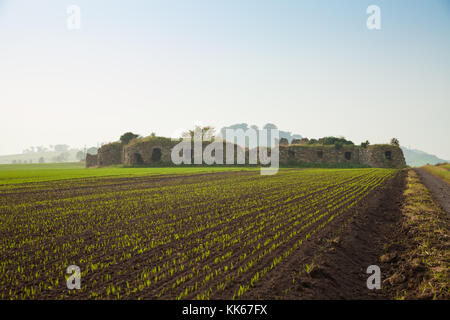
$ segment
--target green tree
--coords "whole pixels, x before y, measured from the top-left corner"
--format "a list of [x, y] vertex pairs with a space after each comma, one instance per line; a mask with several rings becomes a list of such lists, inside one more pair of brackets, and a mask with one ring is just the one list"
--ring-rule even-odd
[[126, 145], [127, 144], [132, 140], [139, 137], [140, 136], [131, 132], [126, 132], [128, 133], [124, 133], [120, 138], [120, 141], [124, 144]]
[[367, 139], [366, 141], [361, 143], [361, 147], [366, 148], [370, 145], [370, 143]]

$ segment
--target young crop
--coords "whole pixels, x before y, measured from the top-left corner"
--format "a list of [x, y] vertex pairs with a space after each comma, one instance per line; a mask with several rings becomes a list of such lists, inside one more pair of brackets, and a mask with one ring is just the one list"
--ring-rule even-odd
[[[398, 172], [390, 169], [313, 169], [309, 170], [282, 170], [275, 176], [260, 176], [258, 171], [240, 171], [182, 175], [91, 178], [9, 185], [0, 189], [0, 257], [0, 298], [5, 299], [61, 298], [112, 299], [188, 299], [245, 298], [247, 294], [275, 275], [279, 267], [303, 248], [304, 244], [318, 234], [339, 216], [350, 217], [349, 212], [375, 189], [383, 187]], [[66, 288], [66, 270], [68, 265], [77, 265], [81, 268], [82, 285], [80, 290], [72, 291]]]

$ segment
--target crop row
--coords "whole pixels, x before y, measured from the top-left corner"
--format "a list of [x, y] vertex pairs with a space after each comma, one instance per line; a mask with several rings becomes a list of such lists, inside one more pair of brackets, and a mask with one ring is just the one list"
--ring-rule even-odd
[[[316, 169], [312, 170], [283, 170], [273, 176], [261, 176], [256, 172], [238, 172], [201, 175], [155, 177], [78, 179], [16, 186], [0, 191], [0, 297], [16, 299], [43, 298], [160, 298], [177, 299], [241, 298], [263, 279], [268, 278], [285, 259], [302, 247], [303, 243], [340, 215], [344, 214], [361, 201], [374, 189], [381, 187], [396, 174], [396, 170], [380, 169], [363, 169], [329, 170]], [[74, 264], [81, 268], [82, 288], [71, 292], [66, 286], [66, 267]]]

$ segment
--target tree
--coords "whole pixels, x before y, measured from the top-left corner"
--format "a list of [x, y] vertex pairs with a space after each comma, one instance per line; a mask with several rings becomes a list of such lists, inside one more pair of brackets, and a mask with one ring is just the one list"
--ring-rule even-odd
[[392, 138], [390, 144], [396, 146], [400, 146], [399, 140], [396, 138]]
[[120, 137], [120, 141], [125, 145], [129, 143], [130, 141], [139, 137], [140, 136], [131, 132], [126, 132]]
[[76, 155], [76, 159], [81, 161], [85, 159], [85, 157], [86, 157], [84, 152], [82, 151], [78, 151]]
[[71, 155], [67, 152], [63, 152], [55, 158], [56, 162], [64, 162], [68, 160], [70, 156]]
[[195, 130], [189, 130], [185, 132], [182, 133], [182, 137], [185, 138], [189, 138], [194, 139], [195, 134], [201, 134], [202, 141], [203, 140], [208, 140], [208, 141], [214, 138], [215, 132], [215, 128], [211, 126], [207, 126], [203, 127], [199, 126], [195, 126]]
[[328, 137], [324, 137], [319, 139], [318, 142], [319, 144], [328, 145], [332, 145], [338, 143], [344, 145], [354, 145], [353, 141], [347, 140], [343, 137], [336, 137], [330, 136]]
[[67, 152], [69, 149], [69, 145], [63, 144], [59, 144], [54, 146], [54, 150], [58, 152]]
[[41, 163], [45, 163], [45, 161], [44, 157], [40, 157], [38, 162]]
[[366, 141], [361, 143], [361, 147], [366, 148], [370, 145], [370, 143], [367, 139]]

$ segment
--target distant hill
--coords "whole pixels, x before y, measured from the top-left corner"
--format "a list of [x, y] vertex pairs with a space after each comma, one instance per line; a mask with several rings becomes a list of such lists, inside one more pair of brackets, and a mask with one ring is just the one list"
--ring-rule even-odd
[[64, 152], [52, 151], [36, 152], [11, 155], [4, 155], [0, 156], [0, 164], [25, 163], [39, 163], [41, 159], [44, 163], [67, 162], [75, 162], [80, 161], [76, 156], [79, 151], [82, 151], [78, 149], [71, 149]]
[[448, 160], [441, 159], [434, 155], [426, 153], [426, 152], [414, 149], [410, 149], [402, 146], [401, 148], [404, 154], [407, 165], [412, 166], [422, 166], [428, 164], [435, 164], [439, 163], [448, 162]]

